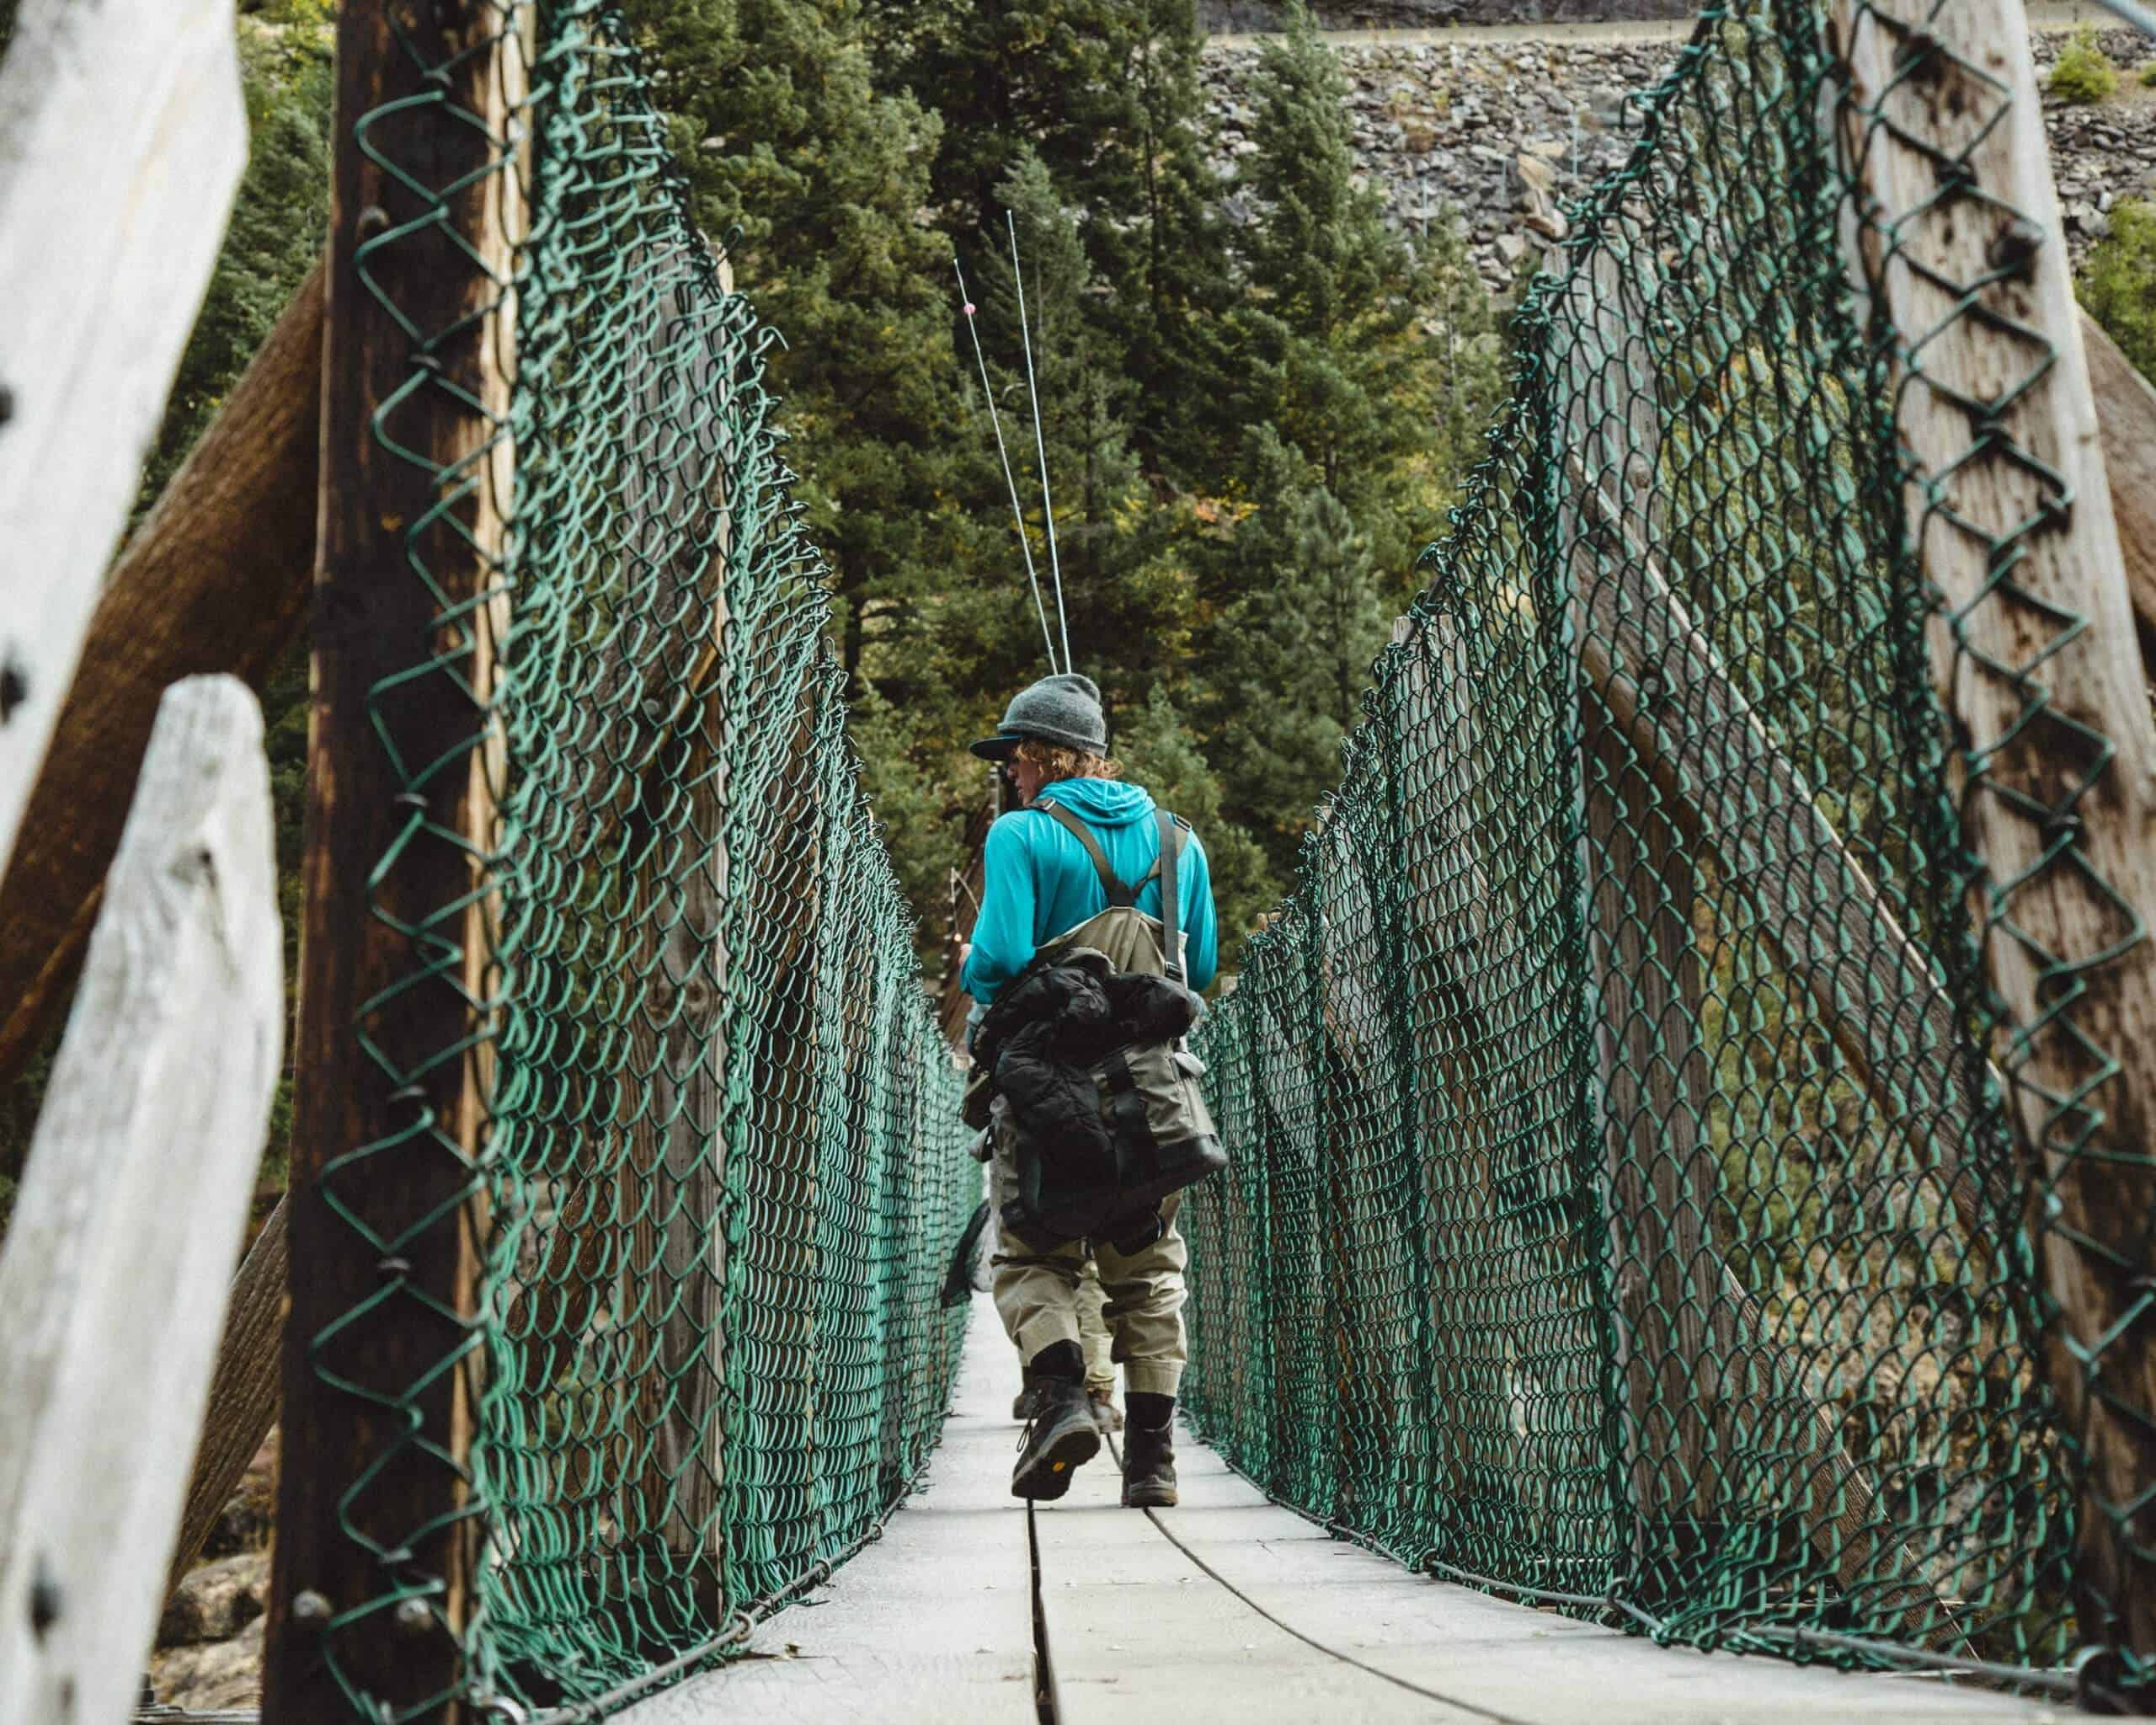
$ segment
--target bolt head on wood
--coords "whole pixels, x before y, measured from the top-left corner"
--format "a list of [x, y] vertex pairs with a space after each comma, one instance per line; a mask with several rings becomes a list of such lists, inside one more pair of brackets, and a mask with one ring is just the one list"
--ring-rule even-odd
[[41, 1556], [37, 1562], [29, 1597], [29, 1621], [34, 1635], [40, 1642], [61, 1616], [64, 1595], [60, 1584]]
[[320, 1592], [307, 1589], [296, 1596], [291, 1605], [291, 1618], [296, 1623], [318, 1627], [326, 1624], [331, 1615], [330, 1603]]

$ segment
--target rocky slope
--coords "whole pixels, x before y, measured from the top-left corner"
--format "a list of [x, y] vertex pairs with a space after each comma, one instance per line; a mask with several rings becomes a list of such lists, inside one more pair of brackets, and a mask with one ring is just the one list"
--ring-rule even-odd
[[[1687, 0], [1320, 0], [1312, 8], [1324, 27], [1330, 29], [1400, 28], [1582, 20], [1625, 20], [1688, 18], [1698, 9]], [[1210, 32], [1277, 29], [1283, 8], [1274, 0], [1199, 0], [1200, 27]]]
[[189, 1573], [165, 1605], [149, 1675], [157, 1703], [200, 1712], [252, 1707], [260, 1701], [264, 1615], [270, 1578], [270, 1541], [274, 1504], [276, 1434], [274, 1431], [255, 1458], [205, 1545], [204, 1558]]
[[[1395, 220], [1408, 228], [1456, 212], [1483, 280], [1499, 291], [1566, 229], [1561, 206], [1622, 163], [1636, 132], [1640, 109], [1630, 93], [1650, 88], [1671, 64], [1676, 41], [1569, 39], [1555, 35], [1543, 40], [1340, 43], [1337, 51], [1355, 88], [1352, 99], [1358, 156], [1382, 189]], [[2156, 91], [2140, 88], [2133, 74], [2156, 55], [2156, 45], [2132, 30], [2106, 32], [2103, 45], [2125, 72], [2119, 96], [2093, 108], [2068, 107], [2047, 99], [2045, 113], [2075, 259], [2108, 228], [2107, 213], [2119, 198], [2156, 195]], [[1251, 151], [1248, 89], [1258, 50], [1215, 41], [1204, 56], [1215, 169], [1225, 176]], [[2039, 76], [2047, 72], [2067, 34], [2052, 30], [2037, 40]], [[1251, 206], [1231, 195], [1230, 216], [1248, 219]]]

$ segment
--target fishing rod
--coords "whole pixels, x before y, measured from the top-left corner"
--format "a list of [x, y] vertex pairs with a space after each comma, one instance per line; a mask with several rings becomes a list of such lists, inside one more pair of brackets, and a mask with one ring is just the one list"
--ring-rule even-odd
[[[954, 254], [953, 261], [961, 296], [962, 307], [974, 350], [1009, 492], [1023, 559], [1052, 674], [1068, 669], [1057, 664], [1054, 641], [1050, 632], [1011, 462], [1001, 430], [993, 387], [990, 381], [975, 321], [977, 307], [967, 289], [959, 259]], [[1059, 581], [1058, 591], [1059, 614], [1061, 607]], [[1053, 521], [1050, 516], [1049, 531], [1053, 546]]]
[[1022, 335], [1036, 440], [1037, 455], [1055, 596], [1057, 620], [1061, 632], [1065, 668], [1070, 669], [1071, 660], [1045, 447], [1039, 397], [1036, 379], [1023, 280], [1016, 233], [1014, 213], [1006, 210], [1006, 222], [1022, 326]]

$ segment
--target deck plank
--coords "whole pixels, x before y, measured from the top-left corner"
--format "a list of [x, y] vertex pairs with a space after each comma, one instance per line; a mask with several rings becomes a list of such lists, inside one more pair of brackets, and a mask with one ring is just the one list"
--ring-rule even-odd
[[1923, 1678], [1850, 1674], [1773, 1660], [1659, 1647], [1646, 1640], [1411, 1573], [1383, 1557], [1326, 1536], [1311, 1524], [1271, 1503], [1215, 1453], [1185, 1434], [1177, 1448], [1182, 1503], [1159, 1519], [1199, 1563], [1257, 1607], [1328, 1648], [1484, 1714], [1539, 1725], [1814, 1725], [1822, 1718], [1898, 1725], [2063, 1721], [2072, 1710]]
[[[1037, 1513], [1043, 1606], [1059, 1725], [1127, 1725], [1133, 1719], [1235, 1720], [1238, 1725], [1305, 1725], [1311, 1720], [1486, 1725], [1487, 1714], [1445, 1706], [1348, 1664], [1287, 1632], [1221, 1584], [1166, 1538], [1147, 1514], [1121, 1508], [1116, 1459], [1107, 1450], [1077, 1473], [1068, 1498]], [[1267, 1504], [1273, 1535], [1300, 1540], [1310, 1530], [1298, 1518]]]
[[[2063, 1725], [2073, 1710], [1921, 1679], [1870, 1676], [1673, 1648], [1410, 1573], [1389, 1560], [1341, 1541], [1274, 1504], [1186, 1432], [1177, 1445], [1183, 1503], [1154, 1517], [1121, 1509], [1115, 1456], [1107, 1450], [1078, 1472], [1067, 1498], [1034, 1518], [1058, 1725], [1127, 1725], [1134, 1717], [1294, 1725], [1315, 1718], [1387, 1725], [1813, 1725], [1824, 1719], [1890, 1725]], [[894, 1519], [883, 1540], [842, 1568], [822, 1593], [759, 1627], [752, 1657], [682, 1685], [617, 1715], [627, 1725], [703, 1725], [740, 1717], [790, 1725], [1018, 1725], [1036, 1719], [1031, 1559], [1026, 1514], [1006, 1492], [1017, 1434], [1008, 1411], [1017, 1373], [993, 1312], [976, 1307], [953, 1415], [931, 1469], [929, 1491]]]
[[951, 1415], [931, 1464], [927, 1488], [891, 1519], [883, 1538], [839, 1569], [825, 1588], [758, 1626], [750, 1656], [665, 1691], [616, 1716], [621, 1725], [705, 1725], [721, 1719], [754, 1719], [773, 1725], [1031, 1725], [1035, 1719], [1030, 1559], [1022, 1513], [1006, 1491], [1017, 1431], [1008, 1415], [1017, 1372], [993, 1311], [977, 1301]]

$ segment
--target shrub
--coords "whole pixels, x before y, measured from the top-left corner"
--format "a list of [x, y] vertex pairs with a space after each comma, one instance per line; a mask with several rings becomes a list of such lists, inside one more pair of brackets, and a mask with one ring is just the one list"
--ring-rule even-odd
[[2071, 104], [2085, 104], [2101, 102], [2117, 92], [2118, 69], [2100, 48], [2095, 29], [2084, 26], [2061, 52], [2048, 81], [2049, 93]]
[[2156, 60], [2151, 60], [2142, 67], [2137, 75], [2137, 82], [2145, 88], [2156, 88]]
[[2156, 205], [2139, 200], [2122, 200], [2111, 211], [2111, 235], [2091, 249], [2077, 286], [2080, 302], [2142, 372], [2156, 382]]

